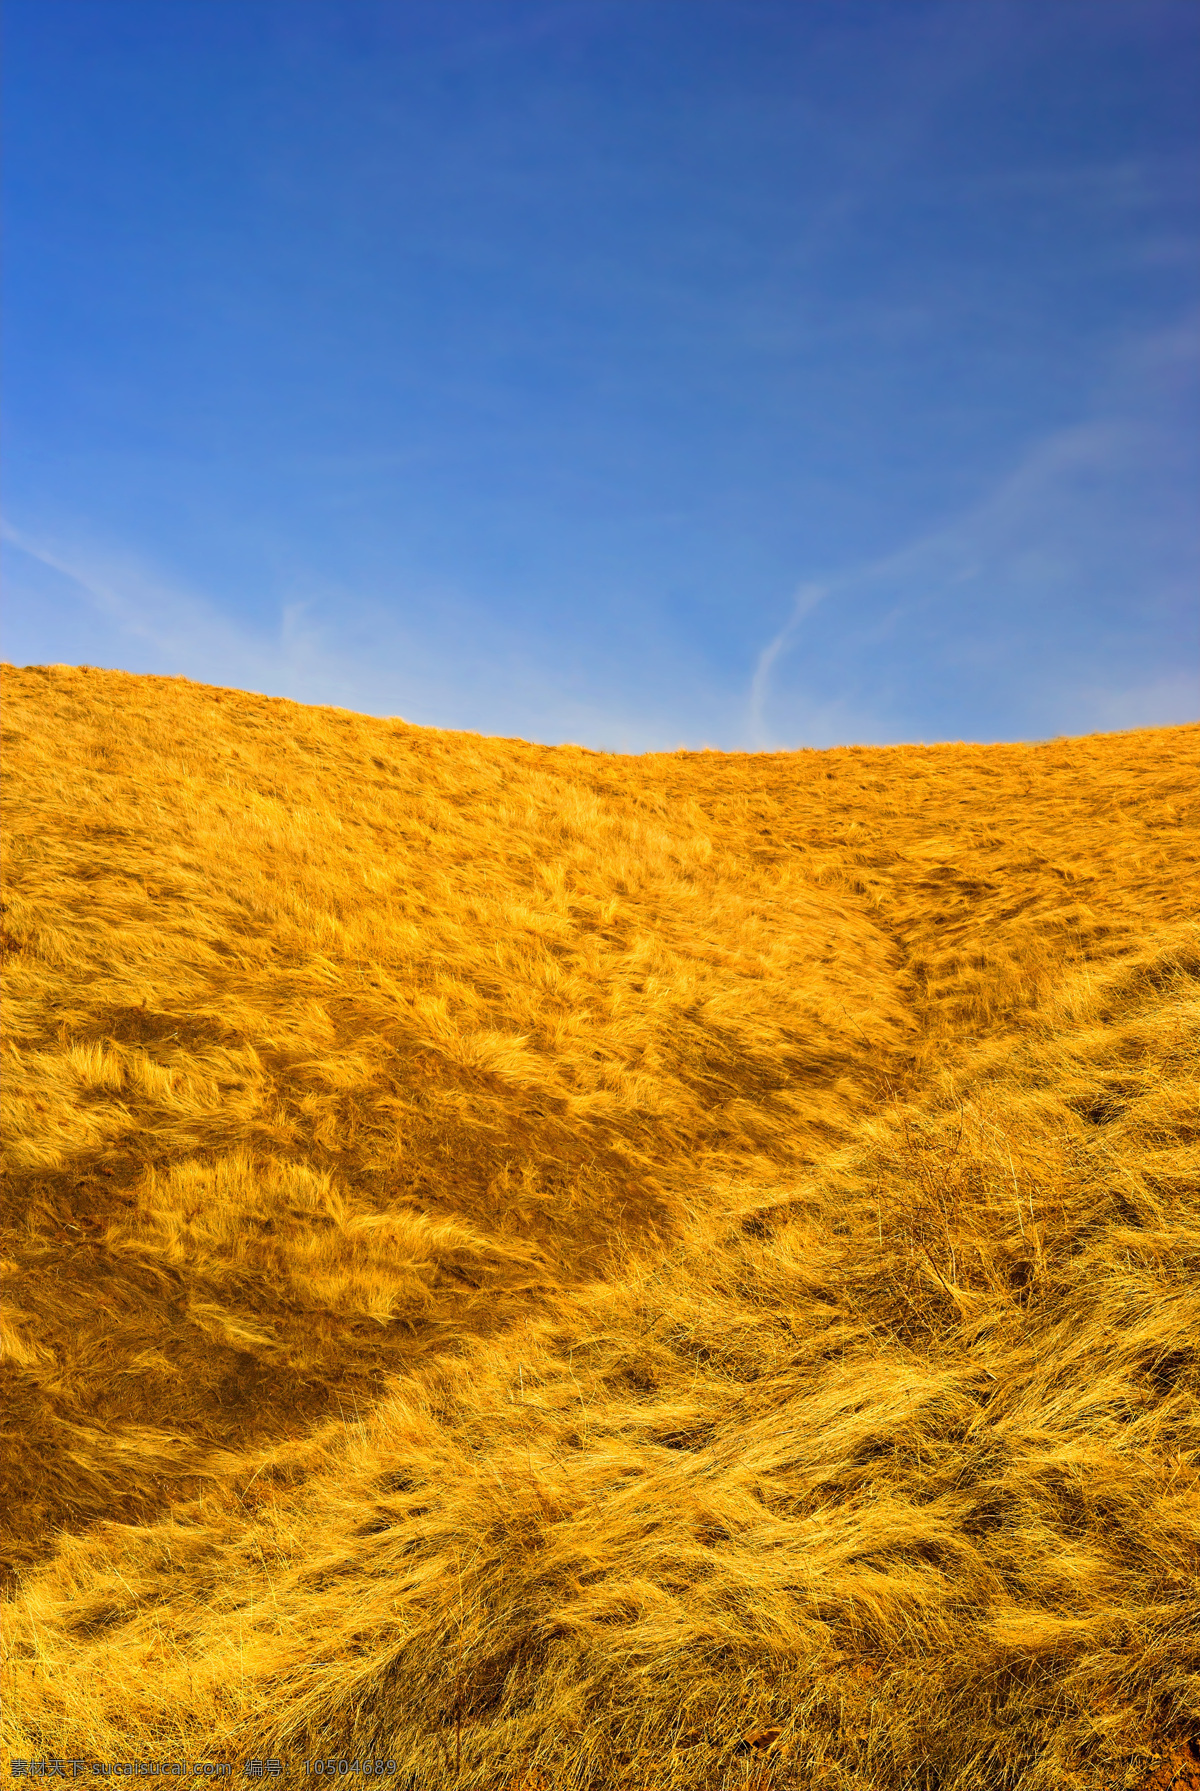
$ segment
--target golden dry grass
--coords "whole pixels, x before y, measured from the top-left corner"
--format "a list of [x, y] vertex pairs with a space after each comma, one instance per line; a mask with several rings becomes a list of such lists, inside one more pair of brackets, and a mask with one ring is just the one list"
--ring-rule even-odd
[[4, 1042], [6, 1745], [8, 1757], [156, 1762], [390, 1758], [392, 1786], [598, 1791], [605, 1786], [1057, 1791], [1184, 1785], [1200, 1738], [1200, 1051], [1200, 726], [1018, 746], [613, 756], [442, 732], [163, 679], [62, 667], [5, 669]]

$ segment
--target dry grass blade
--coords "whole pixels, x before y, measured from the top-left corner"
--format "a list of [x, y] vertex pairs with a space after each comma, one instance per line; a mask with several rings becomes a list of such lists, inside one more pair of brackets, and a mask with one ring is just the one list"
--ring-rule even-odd
[[451, 734], [158, 678], [4, 667], [4, 1358], [10, 1423], [0, 1469], [6, 1575], [4, 1741], [7, 1762], [205, 1760], [392, 1760], [389, 1784], [485, 1791], [978, 1789], [1180, 1791], [1200, 1776], [1200, 1136], [1196, 1124], [1200, 1046], [1200, 727], [1025, 745], [622, 757]]

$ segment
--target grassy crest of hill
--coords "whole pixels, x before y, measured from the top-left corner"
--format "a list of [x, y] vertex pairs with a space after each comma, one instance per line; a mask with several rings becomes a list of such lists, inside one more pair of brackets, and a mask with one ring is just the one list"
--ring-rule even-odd
[[1198, 1086], [1200, 727], [1018, 746], [617, 757], [430, 730], [163, 679], [63, 667], [4, 669], [4, 1122], [7, 1742], [13, 1756], [103, 1759], [390, 1757], [409, 1785], [893, 1788], [1165, 1786], [1200, 1733], [1200, 1139]]

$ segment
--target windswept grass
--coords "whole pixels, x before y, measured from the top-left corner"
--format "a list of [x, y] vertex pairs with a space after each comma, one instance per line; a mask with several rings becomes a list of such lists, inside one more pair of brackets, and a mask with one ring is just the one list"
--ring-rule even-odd
[[7, 1743], [13, 1756], [120, 1760], [392, 1758], [391, 1784], [535, 1791], [805, 1785], [850, 1791], [1165, 1787], [1200, 1747], [1200, 1027], [1200, 727], [1018, 746], [620, 757], [449, 734], [167, 680], [60, 667], [4, 670], [7, 1427]]

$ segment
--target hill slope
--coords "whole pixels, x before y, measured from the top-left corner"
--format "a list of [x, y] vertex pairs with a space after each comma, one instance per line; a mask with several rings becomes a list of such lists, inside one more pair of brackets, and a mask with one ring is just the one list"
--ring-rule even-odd
[[8, 1715], [12, 1753], [109, 1760], [384, 1754], [413, 1785], [805, 1785], [1144, 1785], [1200, 1724], [1200, 1646], [1193, 1621], [1200, 1550], [1200, 1144], [1196, 1125], [1200, 727], [1021, 746], [619, 757], [444, 733], [186, 683], [61, 667], [3, 669], [7, 1347]]

